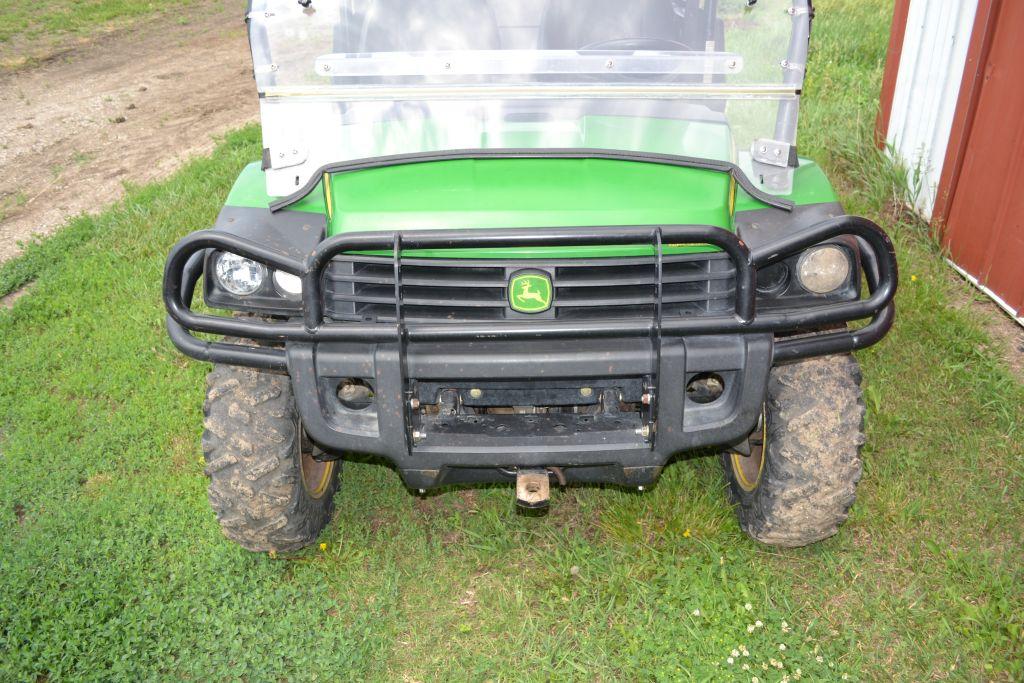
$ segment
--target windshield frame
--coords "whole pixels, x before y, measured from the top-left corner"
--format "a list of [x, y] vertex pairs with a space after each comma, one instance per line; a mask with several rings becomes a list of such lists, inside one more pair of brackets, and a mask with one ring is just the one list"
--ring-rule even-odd
[[[352, 53], [318, 52], [300, 83], [283, 76], [288, 70], [276, 61], [266, 32], [287, 13], [296, 16], [292, 0], [254, 0], [247, 16], [263, 126], [268, 193], [283, 197], [317, 178], [320, 168], [357, 160], [346, 151], [335, 150], [330, 158], [316, 157], [316, 140], [304, 140], [293, 124], [306, 119], [324, 122], [323, 108], [334, 103], [344, 107], [365, 103], [372, 108], [387, 104], [466, 102], [466, 106], [491, 102], [620, 101], [621, 105], [649, 100], [678, 101], [682, 107], [696, 103], [774, 101], [774, 122], [765, 121], [765, 130], [753, 140], [744, 137], [738, 158], [728, 159], [763, 190], [785, 191], [792, 179], [791, 171], [798, 163], [795, 148], [800, 97], [803, 84], [812, 13], [810, 0], [770, 0], [760, 5], [784, 3], [791, 28], [784, 58], [779, 61], [774, 76], [766, 82], [735, 79], [747, 70], [744, 51], [726, 52], [709, 43], [704, 51], [628, 49], [528, 50], [426, 50]], [[380, 157], [397, 157], [457, 150], [410, 145], [408, 150], [383, 149]], [[604, 151], [648, 153], [650, 149], [621, 149], [617, 146]], [[706, 0], [711, 12], [723, 0]], [[682, 156], [673, 150], [657, 150], [671, 156]], [[318, 1], [321, 13], [332, 4]], [[498, 149], [481, 145], [481, 151]]]

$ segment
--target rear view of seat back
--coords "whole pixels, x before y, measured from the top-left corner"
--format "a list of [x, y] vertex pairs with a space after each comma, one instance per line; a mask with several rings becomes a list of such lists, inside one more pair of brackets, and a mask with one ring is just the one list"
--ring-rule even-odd
[[365, 16], [360, 39], [359, 52], [406, 52], [440, 50], [494, 50], [502, 48], [497, 23], [487, 0], [375, 0]]
[[[701, 51], [706, 49], [708, 40], [707, 12], [698, 0], [636, 0], [629, 2], [618, 0], [548, 0], [540, 28], [538, 45], [540, 49], [574, 50], [600, 46], [604, 43], [630, 41], [674, 43], [681, 46], [674, 49]], [[716, 29], [711, 29], [711, 40], [717, 42]], [[617, 48], [630, 49], [620, 44]]]

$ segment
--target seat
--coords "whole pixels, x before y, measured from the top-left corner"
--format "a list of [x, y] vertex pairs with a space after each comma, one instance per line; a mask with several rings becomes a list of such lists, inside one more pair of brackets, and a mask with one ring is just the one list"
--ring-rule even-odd
[[486, 0], [375, 0], [364, 18], [360, 41], [360, 52], [411, 52], [445, 50], [496, 50], [501, 48], [497, 21]]
[[541, 21], [538, 43], [540, 49], [562, 50], [597, 49], [670, 49], [703, 50], [703, 44], [689, 45], [694, 41], [687, 35], [696, 31], [685, 30], [697, 16], [686, 17], [690, 3], [670, 0], [637, 0], [629, 3], [618, 0], [549, 0]]

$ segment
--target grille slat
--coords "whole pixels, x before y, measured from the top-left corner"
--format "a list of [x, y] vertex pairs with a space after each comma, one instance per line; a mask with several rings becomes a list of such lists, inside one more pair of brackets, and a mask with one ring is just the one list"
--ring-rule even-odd
[[[512, 262], [462, 259], [403, 259], [401, 266], [403, 314], [407, 321], [438, 322], [490, 321], [557, 318], [576, 319], [648, 317], [655, 315], [656, 269], [654, 257], [632, 257], [628, 258], [560, 259]], [[324, 276], [324, 304], [327, 317], [341, 321], [394, 321], [395, 311], [393, 262], [389, 257], [345, 255], [334, 258]], [[720, 313], [732, 309], [735, 299], [735, 267], [722, 252], [664, 256], [663, 261], [662, 307], [664, 316], [688, 316]], [[542, 270], [551, 276], [555, 295], [550, 311], [532, 316], [513, 312], [508, 305], [506, 287], [511, 274], [522, 269]]]

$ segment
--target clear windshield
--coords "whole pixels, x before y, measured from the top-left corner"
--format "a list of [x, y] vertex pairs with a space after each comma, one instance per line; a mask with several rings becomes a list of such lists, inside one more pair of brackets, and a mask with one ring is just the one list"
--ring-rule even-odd
[[254, 67], [260, 94], [269, 193], [280, 196], [293, 192], [326, 165], [347, 160], [430, 151], [509, 148], [593, 148], [663, 153], [737, 162], [752, 180], [770, 191], [784, 191], [795, 142], [797, 103], [803, 75], [809, 28], [808, 0], [548, 0], [311, 0], [306, 8], [295, 0], [256, 0], [249, 15]]

